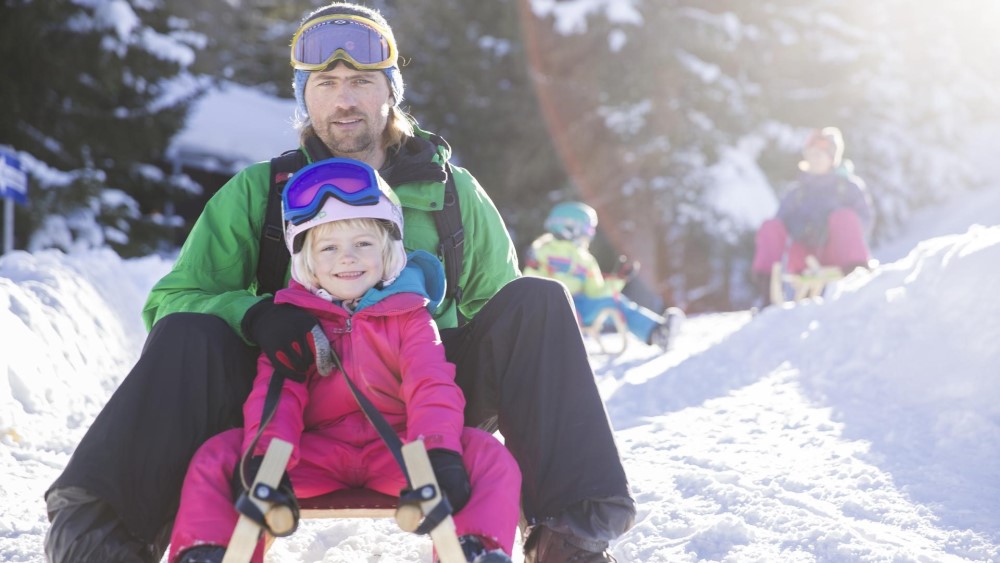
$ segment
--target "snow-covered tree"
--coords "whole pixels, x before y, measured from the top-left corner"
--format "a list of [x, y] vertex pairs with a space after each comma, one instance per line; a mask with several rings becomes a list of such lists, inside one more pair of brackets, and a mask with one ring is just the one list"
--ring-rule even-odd
[[489, 192], [503, 214], [517, 245], [523, 250], [538, 233], [553, 200], [550, 195], [568, 187], [566, 174], [549, 138], [527, 69], [517, 0], [501, 0], [489, 2], [469, 2], [458, 0], [420, 0], [395, 3], [388, 11], [404, 62], [403, 72], [407, 85], [405, 107], [427, 128], [441, 135], [451, 144], [458, 162], [469, 169]]
[[108, 245], [125, 255], [145, 255], [169, 243], [176, 221], [170, 217], [170, 204], [197, 187], [187, 179], [162, 172], [157, 166], [171, 137], [181, 128], [188, 104], [199, 89], [199, 80], [187, 71], [203, 38], [188, 29], [184, 20], [172, 17], [158, 1], [56, 0], [43, 2], [7, 1], [0, 21], [1, 65], [5, 82], [0, 92], [0, 142], [15, 149], [30, 168], [29, 206], [19, 208], [16, 222], [20, 245], [33, 249]]
[[[600, 213], [602, 263], [622, 252], [642, 261], [642, 279], [668, 301], [694, 310], [739, 305], [753, 249], [753, 234], [795, 177], [801, 144], [810, 129], [833, 124], [844, 130], [848, 157], [869, 187], [877, 209], [874, 243], [889, 238], [913, 210], [980, 181], [967, 156], [965, 135], [977, 124], [998, 119], [999, 45], [991, 38], [1000, 7], [974, 0], [949, 2], [791, 0], [697, 2], [693, 0], [498, 0], [490, 3], [447, 0], [372, 0], [389, 18], [399, 42], [408, 94], [403, 106], [453, 145], [458, 162], [472, 170], [497, 203], [521, 249], [540, 232], [544, 216], [555, 201], [582, 197]], [[109, 245], [129, 256], [176, 244], [172, 205], [198, 185], [157, 165], [182, 123], [189, 103], [210, 79], [224, 79], [282, 96], [291, 96], [288, 40], [303, 15], [322, 4], [311, 0], [51, 0], [10, 0], [0, 16], [0, 66], [7, 81], [0, 90], [0, 144], [14, 147], [31, 171], [31, 206], [17, 208], [19, 247]]]
[[740, 295], [753, 249], [752, 234], [761, 221], [775, 211], [777, 200], [794, 177], [802, 143], [810, 129], [834, 124], [845, 131], [847, 154], [870, 187], [879, 214], [875, 242], [891, 233], [914, 208], [978, 180], [963, 154], [962, 137], [988, 112], [983, 103], [995, 97], [996, 82], [983, 77], [997, 48], [969, 36], [988, 37], [986, 26], [973, 27], [975, 9], [970, 1], [951, 5], [897, 1], [877, 4], [830, 0], [702, 3], [690, 0], [561, 2], [524, 0], [532, 15], [526, 27], [530, 64], [553, 135], [581, 196], [596, 207], [616, 246], [644, 262], [643, 276], [663, 294], [690, 308], [726, 306]]

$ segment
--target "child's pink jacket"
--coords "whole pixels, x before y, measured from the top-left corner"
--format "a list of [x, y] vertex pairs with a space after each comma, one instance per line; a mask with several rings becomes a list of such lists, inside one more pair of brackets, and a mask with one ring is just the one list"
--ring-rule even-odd
[[[428, 449], [445, 448], [462, 453], [473, 490], [468, 504], [454, 517], [458, 535], [474, 534], [491, 540], [511, 554], [519, 513], [520, 472], [511, 454], [491, 435], [473, 428], [463, 428], [464, 396], [454, 380], [454, 366], [446, 361], [444, 348], [423, 297], [414, 293], [395, 293], [350, 315], [341, 307], [323, 300], [293, 281], [288, 289], [277, 292], [274, 302], [293, 304], [314, 313], [341, 360], [347, 375], [392, 425], [404, 443], [421, 437]], [[345, 488], [364, 487], [397, 496], [406, 482], [392, 455], [362, 411], [338, 369], [324, 378], [312, 367], [305, 382], [284, 381], [282, 397], [254, 452], [262, 455], [273, 437], [280, 437], [295, 446], [287, 470], [297, 497], [306, 498]], [[254, 386], [244, 406], [245, 428], [224, 432], [207, 441], [194, 456], [184, 482], [180, 508], [171, 539], [170, 562], [176, 561], [185, 549], [201, 544], [227, 545], [237, 519], [229, 479], [258, 429], [266, 391], [273, 368], [265, 355], [261, 354]], [[263, 541], [254, 554], [254, 563], [263, 561]]]
[[[414, 293], [393, 294], [351, 315], [344, 309], [314, 295], [293, 280], [290, 287], [276, 293], [275, 303], [288, 303], [306, 310], [316, 317], [341, 361], [347, 374], [406, 442], [422, 437], [427, 448], [447, 448], [461, 453], [460, 435], [463, 427], [464, 396], [455, 381], [453, 364], [446, 361], [444, 348], [423, 297]], [[382, 441], [355, 399], [341, 373], [336, 372], [325, 378], [312, 368], [304, 384], [286, 380], [279, 404], [254, 453], [263, 454], [272, 437], [280, 437], [296, 446], [303, 429], [321, 433], [331, 439], [358, 446]], [[258, 374], [244, 407], [245, 433], [244, 447], [248, 447], [259, 426], [264, 399], [273, 369], [267, 356], [262, 354], [258, 363]], [[288, 467], [296, 467], [299, 454], [297, 446]]]

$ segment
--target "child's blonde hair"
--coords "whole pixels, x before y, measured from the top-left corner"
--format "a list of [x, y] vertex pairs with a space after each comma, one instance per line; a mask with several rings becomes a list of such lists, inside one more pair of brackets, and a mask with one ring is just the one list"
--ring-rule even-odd
[[379, 219], [363, 218], [353, 218], [323, 223], [310, 229], [306, 233], [302, 250], [292, 257], [295, 262], [293, 272], [297, 273], [296, 280], [312, 291], [318, 290], [319, 282], [315, 272], [312, 244], [314, 237], [323, 235], [338, 230], [350, 228], [357, 228], [376, 235], [380, 246], [383, 262], [383, 272], [399, 272], [405, 264], [398, 263], [402, 260], [400, 253], [394, 252], [392, 246], [393, 240], [391, 234], [394, 226], [388, 221]]

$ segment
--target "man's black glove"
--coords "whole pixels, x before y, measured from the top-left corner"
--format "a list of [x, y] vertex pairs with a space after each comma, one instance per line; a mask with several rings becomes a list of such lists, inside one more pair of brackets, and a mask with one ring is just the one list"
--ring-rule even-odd
[[429, 450], [428, 455], [434, 473], [442, 493], [448, 500], [455, 514], [466, 505], [471, 495], [471, 487], [468, 474], [463, 462], [461, 455], [453, 450], [439, 448]]
[[287, 304], [275, 304], [272, 298], [267, 298], [248, 309], [241, 323], [241, 329], [246, 337], [258, 345], [271, 361], [276, 372], [295, 381], [304, 381], [309, 367], [315, 363], [316, 345], [312, 330], [319, 325], [315, 317], [301, 308]]

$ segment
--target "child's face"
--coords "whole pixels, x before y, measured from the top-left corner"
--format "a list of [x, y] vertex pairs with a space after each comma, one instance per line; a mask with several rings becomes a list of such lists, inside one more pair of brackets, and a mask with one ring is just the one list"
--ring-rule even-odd
[[358, 298], [382, 280], [384, 267], [383, 258], [383, 251], [379, 234], [369, 229], [344, 225], [331, 229], [324, 229], [322, 233], [312, 237], [310, 249], [318, 285], [336, 298], [349, 301]]
[[829, 172], [833, 169], [833, 158], [825, 149], [814, 147], [809, 147], [802, 153], [808, 165], [808, 171], [813, 174], [825, 174]]

